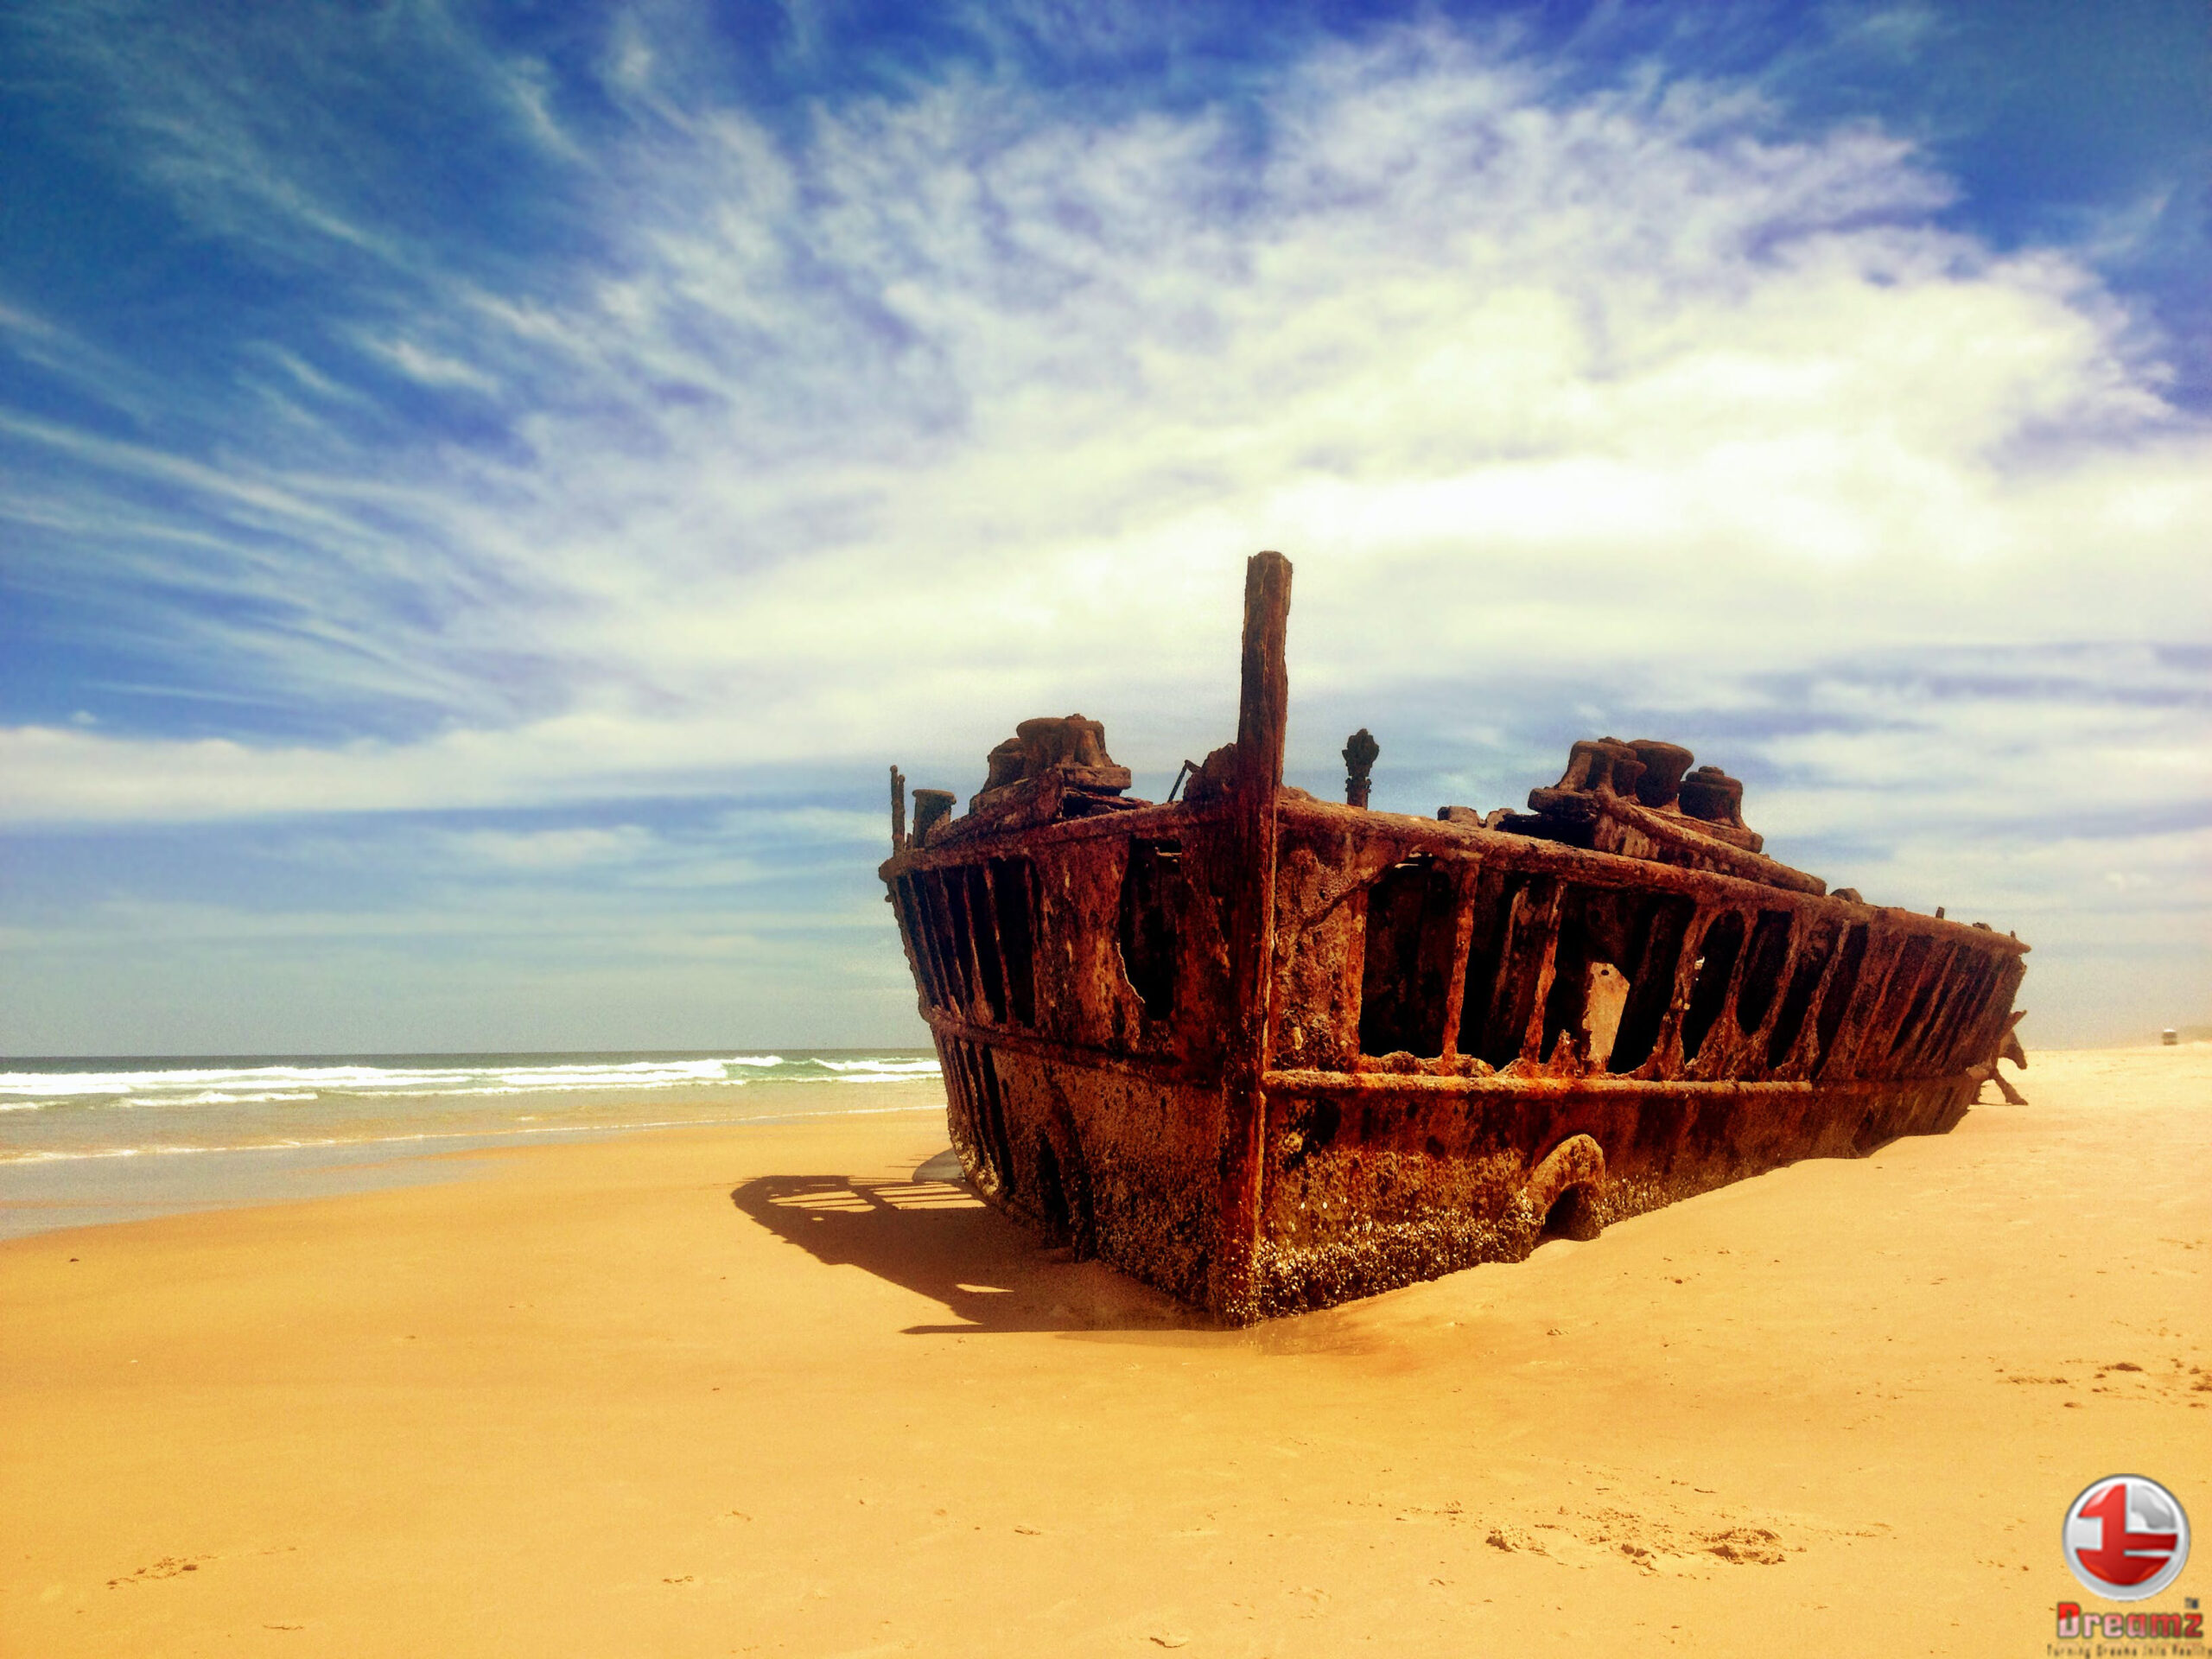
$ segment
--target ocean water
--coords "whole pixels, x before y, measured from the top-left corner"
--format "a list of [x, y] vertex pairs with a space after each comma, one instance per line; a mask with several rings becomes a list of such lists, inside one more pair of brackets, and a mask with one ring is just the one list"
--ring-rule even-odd
[[461, 1172], [432, 1154], [529, 1143], [531, 1139], [937, 1105], [944, 1099], [938, 1062], [927, 1050], [787, 1050], [771, 1051], [0, 1059], [0, 1237], [199, 1208], [277, 1200], [437, 1179]]

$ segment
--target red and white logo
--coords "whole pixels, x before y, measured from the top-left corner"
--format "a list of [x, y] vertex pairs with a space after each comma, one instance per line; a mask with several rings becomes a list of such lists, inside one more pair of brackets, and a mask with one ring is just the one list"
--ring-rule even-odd
[[2188, 1520], [2177, 1497], [2161, 1484], [2139, 1475], [2114, 1475], [2100, 1479], [2083, 1491], [2068, 1509], [2062, 1531], [2062, 1549], [2070, 1570], [2088, 1592], [2113, 1601], [2137, 1601], [2153, 1596], [2171, 1585], [2183, 1570], [2190, 1548]]

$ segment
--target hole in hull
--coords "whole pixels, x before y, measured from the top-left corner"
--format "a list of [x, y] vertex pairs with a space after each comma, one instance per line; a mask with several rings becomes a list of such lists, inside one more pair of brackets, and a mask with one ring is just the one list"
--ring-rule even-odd
[[963, 873], [967, 912], [971, 919], [982, 1005], [990, 1019], [1003, 1019], [1006, 1009], [1005, 977], [987, 879], [982, 867], [971, 864]]
[[1035, 1204], [1048, 1234], [1058, 1242], [1072, 1247], [1077, 1256], [1089, 1256], [1095, 1249], [1087, 1172], [1079, 1144], [1071, 1139], [1065, 1142], [1068, 1160], [1064, 1164], [1053, 1137], [1039, 1136], [1033, 1167]]
[[1554, 877], [1510, 870], [1494, 885], [1486, 878], [1475, 907], [1459, 1034], [1459, 1052], [1480, 1058], [1493, 1066], [1503, 1066], [1520, 1056], [1533, 1014], [1542, 961], [1559, 922], [1562, 885]]
[[1738, 991], [1736, 1017], [1739, 1030], [1747, 1037], [1759, 1031], [1781, 986], [1782, 975], [1788, 959], [1793, 918], [1787, 911], [1762, 911], [1752, 931], [1742, 983]]
[[1033, 932], [1030, 867], [1026, 858], [995, 858], [988, 861], [988, 880], [1005, 975], [1009, 1017], [1014, 1024], [1033, 1027], [1036, 1024], [1033, 972]]
[[1926, 939], [1916, 938], [1905, 941], [1892, 974], [1892, 986], [1910, 986], [1911, 995], [1905, 1012], [1896, 1022], [1887, 1051], [1892, 1058], [1904, 1054], [1917, 1032], [1951, 955], [1948, 948], [1931, 946]]
[[1578, 1183], [1563, 1189], [1554, 1200], [1545, 1215], [1540, 1238], [1544, 1239], [1563, 1238], [1581, 1241], [1594, 1239], [1600, 1232], [1592, 1195], [1587, 1185]]
[[1369, 894], [1359, 1034], [1362, 1052], [1378, 1055], [1402, 1051], [1428, 1058], [1442, 1053], [1447, 987], [1458, 919], [1458, 894], [1450, 876], [1425, 855], [1417, 855], [1385, 871]]
[[1767, 1058], [1770, 1068], [1780, 1065], [1795, 1047], [1827, 967], [1833, 943], [1831, 936], [1822, 938], [1802, 950], [1770, 1039]]
[[1058, 1160], [1049, 1142], [1039, 1145], [1036, 1164], [1036, 1196], [1038, 1206], [1049, 1230], [1055, 1236], [1065, 1240], [1071, 1231], [1071, 1218]]
[[989, 1004], [979, 962], [969, 906], [969, 890], [963, 869], [957, 868], [931, 873], [950, 924], [953, 957], [952, 972], [955, 982], [963, 990], [962, 1008], [970, 1018], [980, 1017], [986, 1021], [995, 1021], [998, 1013]]
[[963, 1043], [957, 1046], [972, 1074], [971, 1088], [980, 1121], [983, 1154], [1001, 1192], [1012, 1192], [1015, 1184], [1015, 1168], [1006, 1124], [1004, 1101], [995, 1057], [989, 1050]]
[[1178, 947], [1173, 911], [1169, 903], [1170, 885], [1181, 880], [1179, 846], [1173, 842], [1136, 841], [1130, 843], [1120, 901], [1118, 941], [1124, 976], [1140, 999], [1146, 1019], [1157, 1020], [1169, 1018], [1174, 1010]]
[[1695, 1058], [1723, 1008], [1744, 940], [1745, 928], [1742, 915], [1732, 911], [1723, 913], [1705, 933], [1682, 1027], [1681, 1051], [1685, 1065]]
[[1615, 1074], [1635, 1071], [1650, 1058], [1668, 1012], [1682, 943], [1695, 911], [1690, 900], [1669, 894], [1649, 901], [1637, 918], [1628, 956], [1624, 963], [1630, 987], [1607, 1065]]
[[1854, 925], [1847, 931], [1840, 959], [1821, 1002], [1815, 1023], [1815, 1077], [1829, 1076], [1829, 1063], [1862, 970], [1869, 935], [1864, 925]]

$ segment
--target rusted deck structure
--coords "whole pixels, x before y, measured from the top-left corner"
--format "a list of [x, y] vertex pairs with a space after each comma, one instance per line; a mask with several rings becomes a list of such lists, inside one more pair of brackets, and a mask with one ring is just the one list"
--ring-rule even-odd
[[1375, 743], [1362, 731], [1346, 748], [1347, 805], [1283, 786], [1289, 563], [1268, 552], [1249, 563], [1238, 732], [1166, 804], [1133, 802], [1093, 721], [1030, 721], [991, 755], [986, 787], [957, 818], [949, 792], [918, 790], [912, 835], [894, 767], [893, 855], [881, 868], [948, 1086], [951, 1140], [978, 1191], [1020, 1220], [1234, 1323], [1327, 1305], [1487, 1261], [1520, 1259], [1548, 1231], [1588, 1237], [1607, 1223], [1808, 1156], [1862, 1155], [1896, 1135], [1951, 1128], [2008, 1052], [2025, 945], [1991, 929], [1870, 906], [1768, 858], [1739, 814], [1740, 785], [1671, 744], [1580, 742], [1558, 785], [1532, 791], [1529, 813], [1443, 809], [1433, 820], [1364, 809]]

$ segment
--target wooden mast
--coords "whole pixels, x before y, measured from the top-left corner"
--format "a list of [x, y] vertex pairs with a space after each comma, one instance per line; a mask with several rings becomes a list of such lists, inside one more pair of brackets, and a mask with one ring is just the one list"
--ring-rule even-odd
[[1210, 1274], [1209, 1300], [1216, 1314], [1240, 1325], [1261, 1318], [1255, 1274], [1264, 1159], [1266, 1097], [1262, 1082], [1272, 1056], [1274, 895], [1278, 831], [1276, 802], [1281, 781], [1287, 724], [1287, 684], [1285, 650], [1293, 566], [1277, 551], [1262, 551], [1247, 562], [1236, 759], [1230, 800], [1235, 834], [1235, 898], [1230, 908], [1232, 995], [1236, 1014], [1224, 1071], [1218, 1230]]

